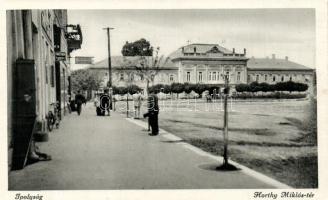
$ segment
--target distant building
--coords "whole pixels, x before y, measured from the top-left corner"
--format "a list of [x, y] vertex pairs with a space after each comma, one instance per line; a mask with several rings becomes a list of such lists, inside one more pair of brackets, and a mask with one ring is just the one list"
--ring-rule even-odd
[[170, 57], [178, 71], [179, 77], [178, 82], [200, 83], [215, 84], [224, 84], [225, 81], [224, 78], [226, 74], [229, 78], [229, 82], [233, 85], [241, 83], [246, 83], [247, 79], [247, 67], [246, 48], [243, 53], [236, 53], [234, 49], [231, 51], [227, 49], [216, 44], [192, 44], [180, 48], [176, 51], [171, 54]]
[[253, 58], [249, 59], [247, 66], [248, 70], [248, 83], [256, 81], [259, 82], [265, 82], [271, 84], [273, 84], [278, 82], [282, 82], [291, 81], [305, 83], [312, 86], [313, 80], [313, 76], [314, 70], [300, 64], [290, 61], [287, 56], [283, 59], [277, 59], [273, 53], [272, 58], [266, 57], [268, 58]]
[[[291, 81], [305, 83], [312, 87], [314, 74], [315, 70], [297, 63], [288, 60], [288, 56], [283, 59], [277, 59], [274, 54], [271, 58], [258, 59], [260, 58], [246, 58], [246, 49], [241, 53], [237, 53], [235, 49], [229, 50], [217, 44], [190, 44], [180, 48], [169, 55], [170, 60], [161, 68], [151, 84], [170, 84], [174, 82], [185, 83], [183, 82], [196, 83], [217, 84], [223, 86], [225, 75], [228, 75], [230, 84], [233, 88], [236, 84], [256, 82], [266, 82], [270, 84], [281, 82]], [[136, 75], [135, 70], [136, 58], [130, 57], [112, 56], [113, 78], [113, 85], [120, 86], [125, 86], [128, 84], [136, 84], [145, 89], [145, 82], [141, 77]], [[89, 66], [90, 69], [98, 71], [103, 75], [104, 83], [108, 82], [108, 66], [107, 59]], [[129, 65], [124, 67], [123, 60], [129, 60]]]

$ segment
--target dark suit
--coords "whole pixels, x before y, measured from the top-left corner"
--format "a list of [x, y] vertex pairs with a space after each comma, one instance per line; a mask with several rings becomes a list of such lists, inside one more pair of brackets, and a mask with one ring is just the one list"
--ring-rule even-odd
[[85, 99], [84, 95], [77, 93], [79, 94], [76, 94], [75, 98], [75, 102], [77, 106], [77, 112], [79, 116], [82, 110], [82, 103], [86, 103], [86, 99]]
[[157, 135], [159, 133], [158, 120], [159, 107], [158, 104], [158, 97], [156, 95], [152, 94], [148, 97], [148, 111], [147, 115], [149, 118], [149, 123], [151, 127], [152, 133], [153, 135]]

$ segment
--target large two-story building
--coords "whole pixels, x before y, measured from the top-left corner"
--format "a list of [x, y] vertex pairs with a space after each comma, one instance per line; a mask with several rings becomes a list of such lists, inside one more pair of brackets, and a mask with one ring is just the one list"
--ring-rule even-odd
[[[246, 49], [242, 49], [242, 53], [237, 53], [235, 49], [229, 50], [217, 44], [191, 44], [182, 47], [170, 54], [168, 62], [163, 63], [158, 73], [150, 84], [170, 84], [174, 82], [185, 83], [185, 82], [194, 83], [202, 83], [223, 85], [225, 75], [228, 75], [230, 84], [233, 88], [236, 84], [245, 83], [250, 83], [255, 81], [260, 82], [265, 82], [271, 84], [279, 82], [291, 81], [305, 83], [312, 87], [315, 70], [300, 64], [290, 61], [287, 56], [283, 59], [277, 59], [273, 53], [272, 58], [250, 58], [246, 57]], [[133, 57], [112, 56], [113, 80], [113, 85], [120, 86], [125, 86], [129, 84], [135, 84], [145, 89], [145, 81], [136, 71], [137, 59]], [[104, 85], [108, 80], [108, 64], [107, 59], [103, 60], [88, 67], [91, 69], [99, 72], [103, 75]]]

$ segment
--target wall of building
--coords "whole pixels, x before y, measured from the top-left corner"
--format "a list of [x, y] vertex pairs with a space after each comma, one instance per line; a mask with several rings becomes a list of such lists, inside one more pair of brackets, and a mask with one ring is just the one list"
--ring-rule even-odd
[[[141, 77], [137, 71], [132, 69], [127, 69], [123, 70], [114, 68], [112, 72], [112, 77], [113, 85], [119, 87], [125, 87], [132, 84], [138, 85], [140, 87], [144, 89], [146, 88], [146, 79]], [[151, 85], [160, 84], [170, 84], [174, 82], [178, 82], [178, 70], [172, 69], [166, 69], [165, 70], [161, 70], [154, 76], [154, 80], [150, 83], [150, 87]], [[93, 68], [92, 70], [97, 72], [102, 78], [103, 82], [102, 87], [105, 87], [107, 82], [108, 82], [108, 70], [105, 68], [99, 69], [95, 69]]]
[[224, 76], [229, 75], [230, 84], [246, 83], [247, 72], [246, 63], [245, 61], [233, 61], [235, 60], [227, 61], [223, 61], [217, 60], [219, 61], [206, 61], [208, 62], [200, 61], [180, 61], [176, 64], [179, 68], [179, 82], [201, 83], [212, 84], [224, 84]]
[[265, 82], [271, 84], [277, 83], [278, 82], [282, 82], [291, 81], [303, 83], [310, 84], [313, 82], [313, 72], [311, 71], [306, 71], [298, 70], [300, 71], [290, 70], [279, 71], [275, 70], [248, 70], [248, 83], [254, 82], [255, 81], [260, 82], [258, 83]]
[[[65, 9], [61, 12], [62, 14], [59, 18], [55, 19], [54, 10], [8, 10], [6, 14], [7, 26], [7, 52], [8, 86], [8, 94], [8, 132], [9, 168], [10, 170], [10, 165], [12, 150], [13, 134], [12, 125], [15, 120], [15, 116], [13, 114], [13, 98], [14, 90], [13, 86], [17, 59], [29, 59], [34, 60], [35, 66], [36, 102], [36, 108], [35, 112], [37, 116], [37, 121], [45, 124], [47, 114], [50, 108], [50, 104], [56, 101], [55, 57], [54, 44], [53, 23], [67, 22], [67, 15]], [[62, 65], [62, 69], [68, 69], [61, 75], [66, 78], [69, 66], [64, 62]], [[67, 52], [67, 44], [65, 47], [65, 41], [63, 41], [63, 50]]]

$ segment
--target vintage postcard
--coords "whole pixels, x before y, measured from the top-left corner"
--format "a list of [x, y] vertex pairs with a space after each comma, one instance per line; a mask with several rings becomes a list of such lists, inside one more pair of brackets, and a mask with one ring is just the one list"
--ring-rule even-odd
[[327, 175], [324, 167], [327, 163], [327, 111], [327, 1], [304, 2], [285, 1], [280, 3], [270, 2], [251, 7], [247, 2], [228, 3], [225, 7], [213, 2], [203, 5], [193, 2], [188, 7], [175, 3], [149, 5], [145, 2], [114, 6], [105, 2], [81, 2], [82, 7], [75, 7], [76, 1], [70, 2], [67, 6], [55, 8], [47, 4], [38, 6], [36, 1], [29, 6], [17, 7], [16, 3], [3, 1], [5, 6], [1, 11], [2, 28], [1, 53], [3, 88], [3, 128], [2, 188], [6, 199], [18, 200], [79, 199], [214, 199], [256, 200], [286, 199], [323, 200], [328, 198], [325, 191]]

